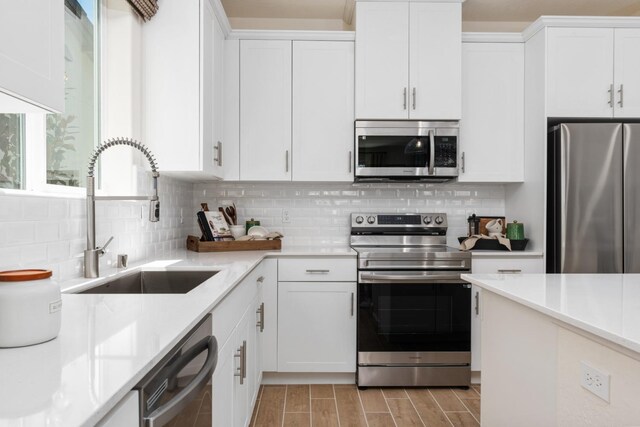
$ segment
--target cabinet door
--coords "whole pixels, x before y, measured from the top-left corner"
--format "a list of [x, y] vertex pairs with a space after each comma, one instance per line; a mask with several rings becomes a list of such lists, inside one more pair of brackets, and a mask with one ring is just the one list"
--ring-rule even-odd
[[212, 385], [212, 398], [213, 404], [212, 408], [213, 426], [218, 427], [234, 426], [234, 387], [238, 380], [234, 377], [237, 361], [234, 355], [236, 348], [235, 336], [232, 336], [223, 347], [219, 350], [218, 357], [218, 362], [213, 376]]
[[356, 2], [356, 9], [356, 72], [356, 119], [408, 119], [409, 36], [408, 26], [409, 16], [409, 4], [405, 2]]
[[627, 29], [617, 28], [615, 31], [615, 57], [614, 78], [616, 95], [615, 116], [626, 118], [637, 118], [640, 114], [640, 29]]
[[354, 372], [356, 359], [356, 328], [355, 303], [356, 283], [319, 282], [278, 282], [278, 366], [280, 372]]
[[261, 348], [262, 358], [261, 370], [274, 372], [278, 370], [277, 347], [278, 303], [278, 296], [277, 273], [278, 260], [271, 258], [262, 261], [263, 265], [263, 279], [261, 286], [262, 301], [264, 304], [264, 326], [259, 344]]
[[480, 311], [480, 306], [481, 288], [480, 288], [472, 284], [472, 297], [471, 330], [471, 371], [481, 371], [481, 334]]
[[54, 112], [64, 112], [65, 105], [64, 92], [64, 60], [65, 56], [64, 37], [66, 14], [64, 1], [41, 1], [3, 0], [0, 15], [0, 92], [9, 95], [0, 97], [0, 112], [33, 112], [27, 103], [23, 111], [13, 97]]
[[461, 111], [461, 3], [425, 3], [410, 3], [409, 72], [410, 80], [409, 115], [410, 119], [436, 119], [459, 120]]
[[[247, 419], [250, 416], [249, 411], [249, 386], [251, 379], [248, 373], [250, 364], [249, 359], [251, 358], [249, 354], [252, 348], [252, 342], [248, 339], [249, 319], [254, 317], [250, 317], [251, 311], [247, 310], [237, 327], [235, 335], [234, 368], [234, 372], [240, 376], [234, 376], [233, 383], [233, 388], [227, 391], [233, 390], [233, 424], [228, 424], [238, 427], [243, 427], [248, 424]], [[245, 371], [242, 371], [241, 366], [244, 358]], [[244, 347], [243, 351], [240, 350]]]
[[547, 97], [548, 101], [547, 116], [552, 117], [613, 117], [613, 87], [614, 36], [613, 29], [601, 28], [549, 28], [547, 47], [548, 74]]
[[524, 45], [520, 43], [465, 43], [463, 46], [462, 117], [460, 125], [460, 182], [521, 182], [524, 178]]
[[291, 41], [269, 40], [241, 40], [240, 45], [240, 180], [257, 180], [278, 181], [291, 180]]
[[202, 170], [206, 173], [213, 173], [214, 169], [219, 167], [214, 159], [216, 157], [217, 143], [215, 108], [215, 61], [219, 55], [214, 54], [217, 19], [209, 0], [200, 0], [201, 9], [200, 14], [201, 41], [200, 46], [200, 78], [201, 92], [199, 97], [200, 107], [200, 114], [199, 121], [201, 128], [201, 143], [199, 156]]
[[326, 41], [293, 41], [293, 181], [353, 181], [354, 80], [354, 42]]
[[[212, 109], [212, 117], [203, 117], [203, 123], [205, 126], [211, 121], [213, 125], [213, 132], [211, 141], [212, 153], [210, 153], [210, 161], [212, 165], [212, 172], [215, 177], [224, 177], [224, 164], [222, 159], [223, 153], [224, 139], [224, 83], [225, 35], [215, 15], [211, 17], [213, 41], [213, 66], [212, 91], [203, 93], [203, 97], [207, 100], [212, 98]], [[202, 0], [208, 3], [210, 0]]]

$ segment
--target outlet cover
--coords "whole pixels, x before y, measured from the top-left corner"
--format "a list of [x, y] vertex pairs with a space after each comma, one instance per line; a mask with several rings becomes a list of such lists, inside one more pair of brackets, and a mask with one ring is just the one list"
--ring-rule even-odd
[[610, 374], [599, 370], [591, 366], [584, 362], [581, 362], [581, 386], [605, 401], [605, 402], [610, 403]]
[[282, 211], [282, 223], [290, 223], [290, 216], [289, 209], [285, 208], [283, 208]]

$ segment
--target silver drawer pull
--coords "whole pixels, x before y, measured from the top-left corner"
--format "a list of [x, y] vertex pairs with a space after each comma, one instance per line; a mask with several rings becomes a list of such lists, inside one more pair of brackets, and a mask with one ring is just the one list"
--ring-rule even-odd
[[256, 315], [257, 313], [259, 315], [259, 319], [256, 325], [256, 327], [260, 327], [260, 332], [264, 332], [264, 321], [265, 317], [264, 306], [264, 302], [262, 302], [260, 306], [256, 311]]
[[520, 269], [498, 269], [497, 272], [503, 274], [513, 274], [522, 273], [522, 270]]
[[330, 273], [330, 270], [328, 269], [307, 269], [306, 272], [308, 274], [326, 274]]

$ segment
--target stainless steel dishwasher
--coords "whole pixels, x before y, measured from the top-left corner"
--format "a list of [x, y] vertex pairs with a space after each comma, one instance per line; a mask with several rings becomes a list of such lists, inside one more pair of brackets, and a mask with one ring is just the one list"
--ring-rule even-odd
[[218, 346], [216, 338], [212, 334], [212, 324], [211, 315], [207, 315], [152, 369], [134, 389], [139, 390], [140, 402], [140, 426], [149, 427], [157, 427], [171, 425], [187, 425], [188, 420], [193, 424], [198, 420], [198, 426], [212, 426], [212, 413], [199, 413], [202, 407], [212, 407], [208, 405], [197, 404], [198, 400], [211, 399], [211, 379], [217, 363], [218, 353]]

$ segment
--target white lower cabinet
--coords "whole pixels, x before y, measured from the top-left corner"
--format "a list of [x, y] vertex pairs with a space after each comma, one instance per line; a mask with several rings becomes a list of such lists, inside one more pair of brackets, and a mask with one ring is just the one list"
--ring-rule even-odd
[[350, 282], [278, 282], [278, 368], [279, 372], [355, 372], [356, 356], [356, 283]]
[[212, 393], [213, 404], [212, 409], [213, 425], [217, 427], [220, 426], [234, 426], [234, 392], [233, 394], [235, 377], [235, 360], [234, 356], [235, 348], [235, 340], [230, 339], [218, 352], [218, 362], [213, 376]]
[[138, 427], [140, 422], [139, 401], [139, 392], [135, 390], [132, 390], [106, 415], [98, 422], [97, 427]]
[[[503, 256], [498, 255], [489, 257], [480, 257], [472, 256], [472, 274], [523, 274], [544, 273], [544, 264], [542, 256], [513, 256], [515, 255]], [[471, 351], [472, 355], [471, 366], [471, 371], [481, 371], [481, 332], [482, 289], [472, 284], [471, 323]]]

